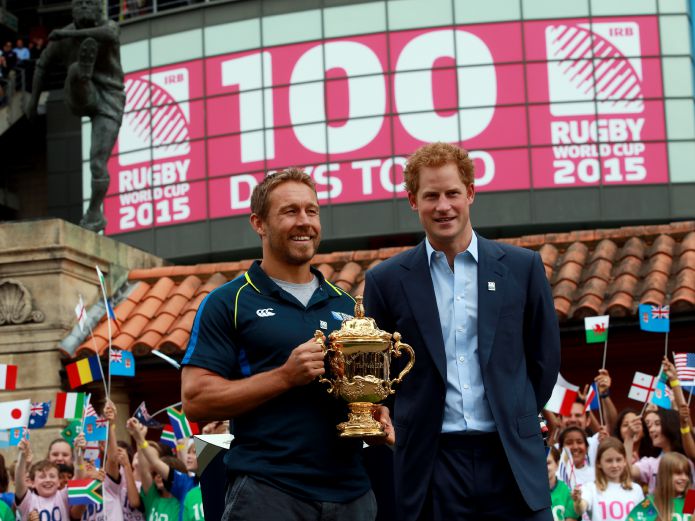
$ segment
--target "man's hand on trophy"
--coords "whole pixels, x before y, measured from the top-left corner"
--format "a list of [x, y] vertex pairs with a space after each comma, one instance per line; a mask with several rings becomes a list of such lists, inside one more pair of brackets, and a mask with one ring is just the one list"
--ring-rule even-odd
[[381, 445], [385, 444], [391, 446], [395, 445], [396, 437], [395, 430], [391, 421], [389, 409], [386, 406], [378, 405], [372, 414], [373, 418], [380, 423], [384, 430], [386, 436], [365, 437], [364, 440], [368, 445]]
[[291, 387], [305, 385], [312, 382], [316, 377], [325, 374], [324, 357], [324, 353], [322, 347], [312, 338], [294, 349], [281, 369], [287, 382]]

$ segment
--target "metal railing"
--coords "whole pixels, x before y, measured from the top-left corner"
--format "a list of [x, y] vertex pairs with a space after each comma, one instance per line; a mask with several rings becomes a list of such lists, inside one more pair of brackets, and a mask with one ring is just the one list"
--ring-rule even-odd
[[108, 9], [108, 17], [113, 20], [118, 21], [124, 21], [147, 15], [156, 14], [160, 12], [205, 3], [209, 3], [215, 0], [120, 0], [117, 4], [109, 0]]

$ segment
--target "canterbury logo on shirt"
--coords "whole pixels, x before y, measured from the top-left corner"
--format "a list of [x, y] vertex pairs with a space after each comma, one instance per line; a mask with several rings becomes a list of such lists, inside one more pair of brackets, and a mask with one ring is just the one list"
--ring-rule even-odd
[[267, 308], [263, 309], [260, 309], [256, 310], [257, 317], [258, 316], [264, 318], [266, 317], [270, 317], [275, 315], [273, 308]]

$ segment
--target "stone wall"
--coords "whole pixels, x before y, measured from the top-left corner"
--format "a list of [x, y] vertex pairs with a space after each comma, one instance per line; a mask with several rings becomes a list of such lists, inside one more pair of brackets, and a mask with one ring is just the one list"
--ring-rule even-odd
[[[124, 283], [131, 269], [161, 266], [165, 261], [148, 253], [58, 219], [0, 224], [0, 363], [18, 365], [17, 391], [0, 391], [0, 402], [29, 398], [33, 401], [55, 401], [55, 392], [69, 390], [63, 368], [65, 354], [57, 348], [59, 344], [70, 332], [76, 324], [74, 309], [81, 294], [87, 309], [102, 297], [94, 266], [98, 264], [106, 277], [108, 291], [114, 291]], [[57, 437], [67, 422], [53, 418], [53, 404], [46, 428], [31, 430], [31, 441], [36, 460], [44, 457], [49, 442]], [[119, 438], [127, 439], [123, 425], [129, 409], [127, 385], [119, 380], [114, 386], [112, 395], [119, 409]], [[103, 396], [103, 385], [99, 382], [79, 389]], [[16, 448], [0, 450], [9, 466], [16, 459]]]

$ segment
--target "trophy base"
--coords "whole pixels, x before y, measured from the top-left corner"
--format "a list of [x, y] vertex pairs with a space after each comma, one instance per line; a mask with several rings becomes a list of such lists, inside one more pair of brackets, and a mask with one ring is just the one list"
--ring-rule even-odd
[[378, 421], [374, 420], [372, 414], [376, 407], [375, 404], [368, 402], [354, 402], [348, 404], [350, 411], [348, 414], [348, 421], [340, 423], [337, 427], [340, 432], [340, 437], [352, 438], [373, 437], [382, 437], [387, 435]]

